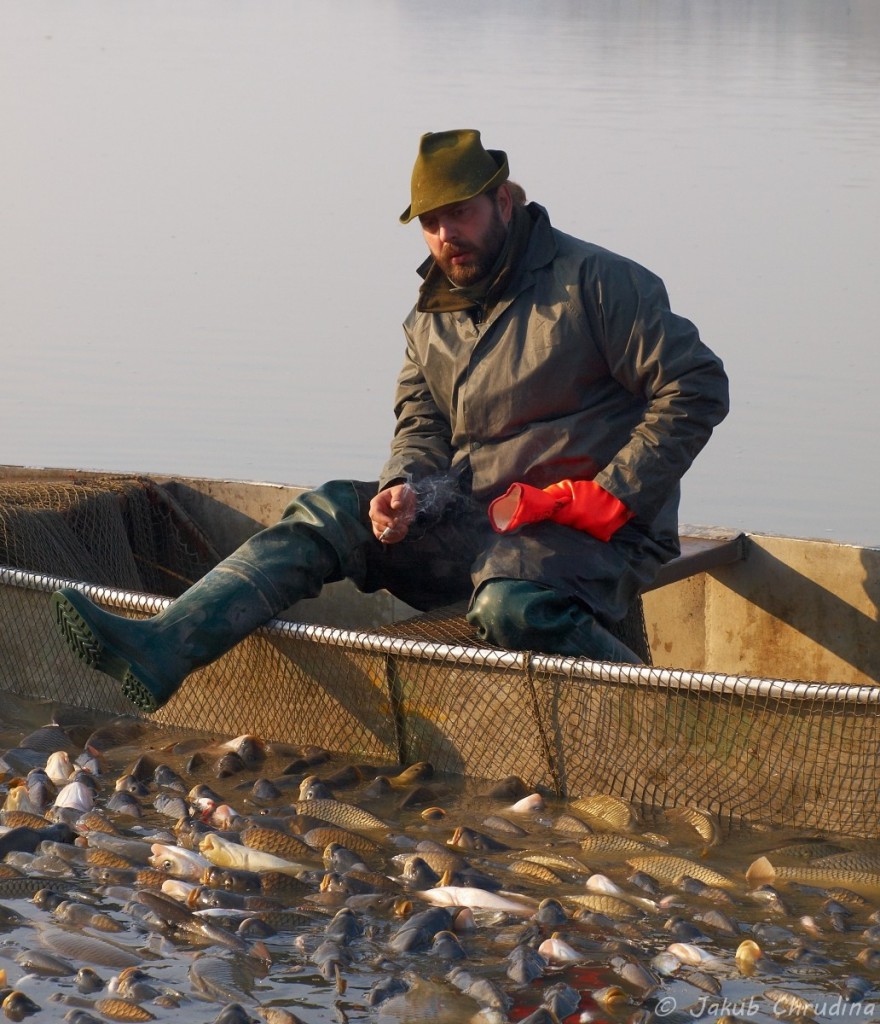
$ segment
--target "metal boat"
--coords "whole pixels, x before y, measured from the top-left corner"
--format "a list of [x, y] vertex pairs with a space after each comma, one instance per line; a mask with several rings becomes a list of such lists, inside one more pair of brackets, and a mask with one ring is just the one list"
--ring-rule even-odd
[[[666, 567], [635, 611], [647, 664], [637, 667], [503, 650], [482, 644], [470, 635], [460, 607], [424, 616], [385, 593], [363, 595], [347, 582], [329, 584], [319, 598], [301, 602], [213, 664], [193, 674], [170, 702], [153, 716], [158, 722], [216, 735], [258, 734], [268, 740], [321, 745], [342, 755], [398, 762], [431, 761], [436, 770], [495, 780], [516, 774], [530, 786], [569, 798], [604, 792], [630, 800], [645, 813], [684, 803], [707, 810], [729, 824], [763, 822], [873, 837], [880, 829], [880, 651], [877, 604], [880, 587], [880, 549], [723, 529], [682, 526], [682, 556]], [[83, 667], [54, 633], [48, 595], [62, 584], [78, 586], [107, 607], [133, 615], [154, 614], [200, 573], [263, 526], [275, 521], [300, 487], [268, 483], [5, 466], [0, 475], [0, 690], [26, 698], [98, 708], [116, 714], [136, 714], [110, 679]], [[193, 563], [183, 568], [166, 557], [175, 546]]]

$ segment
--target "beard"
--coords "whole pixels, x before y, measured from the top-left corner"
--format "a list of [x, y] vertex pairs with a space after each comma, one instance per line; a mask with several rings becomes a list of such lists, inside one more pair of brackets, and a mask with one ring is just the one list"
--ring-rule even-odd
[[[493, 268], [504, 246], [507, 235], [507, 227], [502, 219], [498, 206], [495, 204], [490, 222], [482, 239], [476, 243], [444, 244], [440, 252], [435, 258], [438, 265], [448, 279], [457, 287], [471, 287], [486, 278]], [[468, 256], [465, 262], [453, 264], [453, 257]]]

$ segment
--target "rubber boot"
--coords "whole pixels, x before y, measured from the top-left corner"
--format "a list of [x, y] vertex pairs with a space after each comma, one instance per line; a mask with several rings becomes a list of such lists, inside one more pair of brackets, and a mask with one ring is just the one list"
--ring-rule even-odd
[[630, 664], [644, 664], [638, 656], [596, 620], [585, 606], [549, 588], [523, 580], [495, 579], [484, 583], [473, 598], [467, 618], [482, 639], [512, 650], [527, 650], [550, 654], [585, 657], [594, 660]]
[[87, 665], [120, 681], [124, 695], [139, 708], [150, 713], [167, 702], [190, 672], [219, 658], [250, 633], [299, 600], [317, 596], [326, 581], [357, 574], [363, 557], [359, 547], [369, 535], [358, 519], [358, 498], [351, 484], [344, 481], [327, 484], [294, 499], [279, 522], [258, 533], [154, 617], [142, 621], [106, 612], [77, 590], [66, 587], [52, 596], [55, 620], [65, 641]]

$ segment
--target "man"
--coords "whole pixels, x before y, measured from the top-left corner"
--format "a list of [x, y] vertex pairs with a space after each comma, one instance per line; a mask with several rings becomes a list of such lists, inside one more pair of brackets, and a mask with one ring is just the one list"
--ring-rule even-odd
[[468, 618], [478, 635], [503, 647], [634, 663], [639, 659], [609, 632], [663, 563], [678, 555], [677, 518], [680, 479], [728, 409], [728, 388], [721, 362], [701, 341], [694, 325], [671, 312], [661, 279], [631, 261], [553, 229], [545, 212], [510, 181], [506, 153], [484, 148], [479, 131], [458, 130], [422, 135], [403, 224], [418, 218], [429, 250], [418, 300], [405, 323], [406, 355], [396, 388], [396, 433], [378, 485], [337, 480], [297, 497], [277, 524], [259, 532], [155, 618], [141, 622], [109, 614], [69, 588], [53, 596], [57, 622], [71, 647], [92, 666], [119, 679], [128, 698], [148, 711], [167, 701], [190, 671], [215, 659], [260, 625], [304, 597], [316, 596], [325, 582], [349, 577], [365, 592], [385, 588], [421, 610], [469, 599]]

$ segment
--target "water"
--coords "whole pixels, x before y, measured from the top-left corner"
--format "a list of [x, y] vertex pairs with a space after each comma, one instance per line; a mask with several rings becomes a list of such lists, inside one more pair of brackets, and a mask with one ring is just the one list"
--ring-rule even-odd
[[693, 320], [730, 370], [733, 410], [685, 480], [681, 521], [877, 545], [880, 489], [873, 416], [880, 377], [873, 312], [880, 241], [880, 5], [871, 0], [838, 4], [815, 0], [667, 2], [485, 3], [306, 2], [122, 4], [90, 0], [71, 5], [38, 0], [0, 5], [0, 230], [0, 327], [3, 349], [3, 463], [230, 477], [311, 484], [335, 477], [375, 478], [389, 448], [393, 386], [403, 349], [400, 325], [414, 298], [423, 246], [416, 226], [399, 226], [419, 135], [426, 130], [478, 126], [488, 146], [508, 151], [512, 174], [562, 229], [632, 256], [664, 277], [675, 309]]
[[[559, 1013], [560, 1020], [625, 1021], [647, 1006], [655, 1023], [679, 1024], [728, 1016], [772, 1024], [783, 991], [814, 1003], [816, 1024], [875, 1019], [880, 977], [876, 930], [877, 872], [868, 899], [838, 887], [833, 905], [825, 890], [786, 882], [762, 893], [745, 869], [762, 854], [797, 871], [822, 854], [849, 849], [877, 858], [867, 842], [775, 828], [700, 834], [700, 823], [647, 814], [631, 828], [614, 818], [615, 828], [629, 840], [652, 844], [642, 853], [605, 848], [612, 819], [573, 830], [571, 817], [588, 818], [583, 807], [548, 798], [536, 806], [515, 808], [513, 795], [491, 794], [491, 783], [422, 774], [403, 782], [399, 766], [376, 766], [328, 757], [294, 770], [292, 749], [270, 748], [260, 764], [220, 773], [217, 741], [185, 731], [126, 721], [7, 695], [0, 735], [0, 756], [19, 768], [1, 779], [0, 796], [7, 809], [36, 747], [32, 732], [53, 719], [65, 726], [71, 761], [88, 744], [104, 844], [77, 811], [66, 814], [95, 852], [108, 847], [133, 858], [131, 867], [86, 859], [87, 850], [46, 843], [32, 853], [5, 851], [4, 866], [62, 885], [90, 922], [74, 927], [41, 900], [12, 892], [27, 880], [0, 877], [0, 968], [7, 984], [41, 1008], [34, 1020], [61, 1021], [78, 1006], [102, 1018], [209, 1024], [264, 1020], [293, 1024], [269, 1013], [284, 1007], [305, 1024], [483, 1021], [521, 1020], [560, 982], [577, 991], [583, 1016]], [[159, 802], [206, 786], [240, 816], [221, 827], [229, 837], [253, 823], [297, 832], [292, 804], [306, 775], [323, 779], [343, 805], [361, 807], [388, 825], [381, 830], [352, 826], [369, 848], [361, 851], [351, 837], [340, 841], [363, 854], [368, 870], [385, 876], [385, 888], [369, 894], [375, 878], [339, 870], [329, 877], [322, 863], [323, 844], [302, 833], [314, 850], [303, 849], [297, 892], [281, 899], [281, 910], [298, 912], [300, 920], [264, 936], [231, 920], [208, 943], [185, 929], [159, 928], [134, 893], [159, 889], [157, 877], [134, 879], [134, 869], [146, 866], [143, 844], [162, 843], [162, 862], [172, 846], [193, 849], [201, 834], [218, 828], [209, 807], [181, 822]], [[428, 903], [429, 882], [409, 883], [402, 862], [421, 842], [433, 842], [444, 856], [455, 854], [487, 884], [523, 909], [502, 913], [476, 905], [471, 925], [456, 929], [466, 960], [448, 960], [427, 944], [400, 944], [400, 932]], [[574, 958], [549, 962], [530, 984], [509, 975], [510, 953], [521, 941], [536, 947], [557, 931]], [[337, 977], [318, 968], [318, 950], [333, 917], [348, 905], [359, 931], [340, 945], [348, 955]], [[476, 1015], [485, 1000], [461, 996], [448, 976], [455, 967], [494, 984], [503, 996], [501, 1015]], [[120, 1016], [102, 1004], [123, 981], [126, 962], [142, 970], [149, 988], [133, 996], [143, 1011]], [[138, 765], [166, 766], [162, 786], [157, 772], [138, 770], [137, 816], [113, 806], [118, 782]], [[612, 880], [630, 901], [591, 915], [583, 905], [601, 875]], [[656, 972], [656, 955], [677, 953], [650, 998], [629, 973], [635, 963]], [[199, 992], [192, 975], [200, 966], [230, 987], [229, 994]], [[391, 977], [412, 988], [395, 1001], [379, 1002], [373, 987]], [[664, 859], [686, 857], [686, 870], [709, 886], [696, 894]], [[673, 942], [697, 945], [710, 959], [699, 965], [703, 981]], [[545, 898], [565, 906], [565, 917], [530, 919]], [[752, 966], [736, 957], [745, 939], [758, 943], [764, 955]], [[619, 985], [628, 995], [615, 1005], [602, 1006], [600, 990]], [[77, 971], [95, 970], [101, 983], [93, 990], [80, 989]], [[539, 857], [552, 858], [556, 877], [535, 877]], [[636, 883], [634, 866], [656, 878], [653, 893]], [[221, 1016], [221, 1006], [243, 1003], [247, 1016]], [[863, 1002], [841, 994], [861, 977]], [[385, 773], [393, 781], [377, 796], [373, 773]], [[714, 994], [706, 990], [706, 974], [718, 984]], [[55, 957], [55, 966], [40, 966], [40, 958]], [[267, 793], [267, 778], [278, 787], [274, 797]], [[5, 1002], [5, 1016], [21, 1020]], [[38, 802], [51, 818], [60, 813]], [[107, 930], [106, 917], [121, 930]]]

